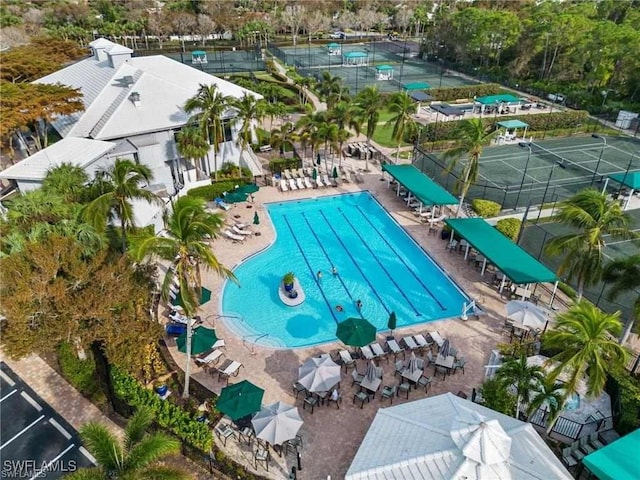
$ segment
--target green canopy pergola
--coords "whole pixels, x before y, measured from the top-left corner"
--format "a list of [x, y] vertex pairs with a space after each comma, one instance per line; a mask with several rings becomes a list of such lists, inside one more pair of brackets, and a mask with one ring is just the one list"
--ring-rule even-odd
[[482, 275], [485, 270], [487, 261], [493, 263], [503, 274], [501, 290], [504, 285], [505, 277], [510, 279], [515, 284], [526, 284], [549, 282], [558, 282], [557, 275], [523, 249], [481, 218], [459, 218], [455, 219], [446, 219], [444, 222], [468, 242], [466, 259], [470, 245], [485, 257], [482, 269]]
[[585, 466], [600, 480], [636, 479], [640, 478], [640, 462], [638, 462], [638, 448], [640, 445], [640, 428], [605, 446], [586, 456], [582, 461]]
[[407, 83], [402, 85], [402, 88], [407, 91], [418, 90], [423, 90], [431, 88], [430, 84], [429, 84], [425, 82], [410, 82], [412, 83]]
[[633, 171], [623, 172], [609, 175], [604, 185], [603, 192], [606, 191], [608, 184], [609, 180], [612, 180], [632, 190], [628, 196], [623, 209], [626, 210], [629, 204], [629, 202], [634, 192], [635, 191], [640, 190], [640, 170]]
[[[507, 120], [503, 121], [497, 122], [497, 126], [505, 129], [505, 133], [503, 138], [507, 138], [509, 134], [509, 139], [517, 139], [517, 129], [521, 128], [525, 130], [524, 131], [522, 137], [523, 142], [526, 136], [527, 129], [529, 124], [519, 120]], [[508, 133], [511, 130], [513, 130], [513, 134]]]
[[475, 98], [475, 102], [485, 105], [494, 105], [497, 103], [519, 103], [520, 99], [514, 95], [506, 94], [501, 94], [497, 95], [492, 95], [480, 97]]
[[204, 64], [208, 63], [207, 60], [207, 53], [201, 50], [191, 51], [192, 59], [192, 63], [195, 64]]
[[458, 200], [450, 193], [412, 165], [400, 165], [384, 164], [382, 169], [398, 181], [399, 185], [403, 186], [419, 201], [425, 206], [440, 205], [450, 205], [457, 204]]

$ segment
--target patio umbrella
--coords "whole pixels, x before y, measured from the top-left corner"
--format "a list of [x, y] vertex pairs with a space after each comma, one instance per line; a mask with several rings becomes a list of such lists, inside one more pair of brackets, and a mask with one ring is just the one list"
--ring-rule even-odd
[[319, 152], [317, 154], [316, 163], [319, 167], [321, 164], [321, 157]]
[[334, 362], [329, 356], [320, 358], [314, 357], [309, 359], [303, 365], [299, 367], [299, 377], [298, 382], [311, 392], [324, 392], [328, 391], [340, 381], [341, 377], [341, 367]]
[[263, 396], [264, 390], [246, 380], [244, 380], [238, 383], [223, 387], [215, 407], [221, 412], [229, 417], [234, 421], [256, 412], [260, 409]]
[[260, 221], [259, 216], [257, 210], [254, 214], [253, 223], [255, 225], [259, 225], [260, 223]]
[[272, 404], [266, 405], [254, 416], [251, 422], [257, 438], [264, 440], [273, 445], [280, 445], [284, 442], [294, 438], [301, 427], [303, 423], [297, 407], [283, 403], [279, 401]]
[[375, 379], [377, 375], [377, 368], [373, 360], [371, 360], [367, 367], [367, 368], [364, 375], [368, 382], [373, 382]]
[[439, 354], [444, 358], [448, 357], [449, 353], [450, 345], [450, 343], [448, 339], [445, 339], [441, 348]]
[[334, 179], [338, 178], [338, 171], [336, 166], [334, 166], [332, 172], [332, 178]]
[[256, 184], [250, 183], [252, 184], [247, 184], [239, 187], [235, 189], [233, 193], [238, 192], [238, 193], [251, 194], [256, 193], [259, 189], [259, 188]]
[[526, 301], [512, 300], [506, 304], [507, 317], [515, 322], [527, 327], [536, 328], [543, 328], [547, 321], [547, 317], [545, 313], [532, 303]]
[[246, 201], [247, 197], [247, 194], [245, 193], [234, 190], [234, 191], [227, 193], [223, 198], [224, 202], [227, 203], [237, 203]]
[[363, 318], [349, 318], [344, 321], [339, 323], [336, 331], [336, 335], [344, 344], [352, 346], [361, 347], [369, 344], [375, 340], [376, 332], [375, 326]]
[[317, 178], [318, 173], [316, 168], [314, 166], [312, 173], [312, 179], [314, 180], [318, 179]]
[[416, 355], [412, 351], [408, 365], [408, 370], [412, 373], [413, 373], [418, 370], [419, 370], [417, 363], [417, 359]]
[[388, 327], [392, 332], [395, 328], [396, 330], [397, 322], [397, 318], [395, 312], [391, 312], [391, 313], [388, 320]]
[[[203, 305], [211, 300], [212, 292], [202, 286], [201, 291], [199, 305]], [[182, 299], [180, 294], [178, 290], [172, 302], [173, 305], [178, 305], [183, 307]]]
[[[193, 329], [191, 340], [191, 355], [197, 355], [206, 351], [211, 348], [214, 343], [218, 340], [218, 338], [214, 330], [203, 327], [200, 327]], [[186, 332], [176, 337], [176, 343], [180, 352], [186, 353]]]

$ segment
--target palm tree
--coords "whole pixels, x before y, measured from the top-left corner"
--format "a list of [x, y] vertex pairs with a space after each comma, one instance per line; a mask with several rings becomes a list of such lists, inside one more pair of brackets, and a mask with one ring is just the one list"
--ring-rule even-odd
[[351, 136], [351, 132], [345, 129], [339, 129], [336, 134], [336, 141], [338, 145], [339, 151], [339, 165], [341, 166], [344, 155], [344, 143], [348, 141]]
[[[367, 86], [357, 94], [355, 101], [358, 116], [360, 120], [360, 124], [366, 124], [366, 128], [367, 144], [370, 149], [371, 145], [371, 139], [376, 130], [379, 119], [379, 112], [385, 107], [385, 102], [376, 86]], [[368, 171], [368, 158], [365, 165], [365, 171]]]
[[615, 260], [612, 261], [604, 267], [602, 279], [607, 283], [611, 283], [608, 298], [611, 301], [615, 301], [622, 292], [632, 292], [636, 295], [631, 312], [631, 317], [626, 323], [622, 334], [620, 338], [620, 343], [624, 344], [629, 334], [632, 330], [636, 319], [640, 317], [640, 254], [636, 254], [628, 257]]
[[320, 126], [327, 122], [327, 112], [315, 112], [300, 118], [300, 119], [296, 124], [296, 128], [298, 131], [298, 136], [305, 145], [310, 145], [312, 149], [311, 156], [313, 157], [317, 146], [322, 142], [319, 133]]
[[446, 170], [451, 172], [462, 158], [466, 158], [466, 161], [459, 176], [455, 186], [456, 192], [460, 193], [460, 201], [456, 213], [457, 218], [459, 215], [466, 195], [471, 185], [476, 181], [479, 171], [479, 161], [485, 146], [489, 145], [490, 141], [497, 133], [497, 131], [488, 133], [481, 118], [474, 118], [461, 121], [455, 132], [457, 140], [455, 147], [446, 151], [443, 155], [444, 160], [450, 160]]
[[278, 148], [280, 150], [280, 154], [284, 154], [285, 149], [288, 147], [293, 149], [294, 143], [295, 139], [296, 141], [295, 126], [291, 122], [287, 122], [282, 124], [280, 128], [272, 131], [271, 136], [270, 143], [274, 148]]
[[399, 155], [401, 144], [406, 137], [415, 135], [418, 129], [418, 125], [413, 117], [417, 111], [417, 105], [406, 92], [398, 92], [392, 96], [389, 106], [389, 111], [395, 114], [387, 123], [387, 125], [393, 125], [392, 138], [398, 142], [396, 153], [396, 164], [399, 163]]
[[201, 171], [198, 167], [198, 162], [195, 161], [206, 156], [209, 150], [209, 145], [205, 137], [203, 136], [201, 131], [193, 127], [185, 127], [176, 134], [176, 143], [179, 154], [184, 158], [189, 160], [194, 169], [195, 167], [199, 180], [202, 175]]
[[[168, 301], [170, 288], [176, 276], [186, 317], [192, 318], [198, 311], [202, 285], [201, 269], [212, 270], [222, 277], [236, 281], [236, 277], [216, 257], [207, 241], [217, 236], [224, 223], [224, 217], [219, 214], [208, 213], [205, 209], [205, 201], [201, 198], [185, 196], [174, 202], [173, 209], [168, 218], [162, 236], [153, 234], [144, 234], [132, 240], [131, 254], [134, 259], [141, 261], [147, 257], [158, 257], [171, 263], [172, 267], [168, 271], [163, 282], [162, 293], [163, 300]], [[186, 345], [187, 357], [183, 397], [187, 398], [189, 394], [191, 335], [192, 331], [190, 322], [187, 322], [187, 340]]]
[[265, 106], [264, 110], [264, 114], [270, 118], [270, 123], [269, 128], [270, 132], [273, 128], [274, 119], [277, 117], [283, 117], [287, 112], [287, 108], [285, 104], [281, 102], [275, 103], [269, 103]]
[[338, 76], [332, 76], [330, 72], [324, 70], [320, 79], [317, 85], [318, 87], [318, 91], [322, 100], [328, 103], [327, 104], [328, 108], [332, 108], [329, 104], [330, 98], [333, 94], [341, 92], [342, 88], [342, 78]]
[[608, 371], [624, 366], [626, 362], [628, 353], [611, 335], [619, 335], [622, 326], [619, 317], [619, 312], [612, 314], [605, 313], [589, 302], [581, 301], [571, 306], [567, 311], [557, 315], [555, 328], [545, 335], [545, 347], [560, 351], [550, 360], [560, 362], [551, 372], [552, 378], [557, 378], [562, 371], [569, 375], [565, 387], [567, 396], [576, 392], [578, 384], [586, 372], [588, 376], [587, 383], [587, 395], [598, 397], [603, 391]]
[[572, 233], [555, 237], [545, 246], [545, 253], [552, 256], [564, 255], [558, 269], [558, 276], [566, 275], [577, 283], [578, 302], [582, 297], [584, 288], [594, 284], [601, 278], [604, 264], [603, 251], [605, 244], [605, 236], [609, 236], [613, 239], [626, 239], [633, 238], [634, 234], [629, 230], [629, 218], [624, 212], [619, 202], [607, 199], [607, 195], [594, 189], [584, 189], [562, 203], [556, 216], [557, 221], [574, 229]]
[[142, 200], [152, 203], [160, 204], [161, 200], [154, 194], [143, 187], [149, 185], [153, 177], [150, 167], [135, 163], [131, 160], [117, 158], [111, 167], [98, 170], [91, 188], [96, 197], [84, 209], [84, 218], [100, 231], [104, 229], [108, 221], [116, 218], [120, 219], [123, 253], [127, 249], [127, 227], [135, 227], [132, 200]]
[[264, 116], [265, 110], [265, 102], [245, 92], [241, 98], [234, 101], [232, 104], [237, 111], [236, 123], [240, 125], [240, 133], [238, 137], [238, 144], [242, 150], [246, 149], [248, 145], [252, 143], [252, 138], [254, 133], [253, 128], [253, 122], [260, 122]]
[[215, 181], [218, 177], [217, 156], [219, 146], [224, 140], [224, 130], [222, 122], [223, 117], [227, 111], [232, 100], [231, 97], [223, 95], [218, 89], [215, 84], [208, 86], [201, 83], [199, 89], [195, 96], [187, 100], [184, 106], [184, 110], [188, 113], [197, 112], [192, 118], [194, 121], [198, 122], [204, 136], [206, 136], [209, 145], [213, 146]]
[[153, 413], [146, 407], [140, 407], [129, 420], [124, 432], [124, 438], [122, 442], [103, 424], [93, 422], [85, 425], [80, 429], [80, 435], [87, 448], [97, 461], [98, 467], [84, 468], [64, 477], [73, 480], [86, 480], [135, 479], [139, 478], [177, 480], [189, 479], [193, 477], [186, 472], [162, 464], [162, 459], [168, 455], [180, 453], [180, 443], [173, 438], [163, 433], [148, 434], [147, 430], [151, 427], [153, 420]]
[[345, 101], [340, 101], [333, 106], [327, 113], [327, 118], [332, 121], [333, 121], [338, 125], [339, 129], [351, 128], [359, 135], [360, 124], [357, 119], [357, 111], [352, 103]]
[[58, 166], [49, 170], [42, 184], [43, 192], [56, 194], [61, 196], [68, 202], [80, 202], [85, 194], [87, 189], [89, 178], [84, 169], [78, 166], [64, 162]]
[[320, 140], [324, 142], [324, 151], [325, 169], [329, 174], [328, 170], [327, 159], [329, 154], [337, 143], [338, 129], [338, 125], [329, 121], [325, 121], [319, 125], [317, 130], [317, 134]]
[[511, 387], [515, 390], [517, 398], [515, 418], [519, 418], [519, 414], [523, 404], [529, 404], [531, 392], [544, 378], [544, 370], [539, 365], [528, 365], [526, 356], [522, 355], [517, 359], [513, 359], [506, 362], [500, 367], [496, 373], [496, 377], [506, 385]]
[[538, 409], [544, 409], [546, 415], [548, 410], [548, 415], [546, 419], [547, 423], [547, 435], [550, 433], [557, 418], [562, 411], [565, 402], [564, 389], [563, 384], [558, 382], [550, 376], [545, 376], [535, 387], [533, 396], [529, 402], [528, 411], [529, 416], [533, 415]]

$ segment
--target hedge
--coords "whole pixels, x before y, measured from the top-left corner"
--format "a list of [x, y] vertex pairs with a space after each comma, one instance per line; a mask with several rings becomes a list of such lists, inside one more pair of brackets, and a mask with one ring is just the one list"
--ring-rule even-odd
[[[615, 423], [616, 430], [619, 434], [624, 435], [633, 431], [640, 426], [640, 422], [638, 416], [638, 412], [640, 412], [640, 381], [625, 370], [620, 371], [612, 371], [608, 373], [617, 386], [617, 391], [620, 404], [620, 413]], [[608, 388], [608, 393], [613, 394]]]
[[460, 99], [471, 99], [475, 96], [479, 97], [498, 94], [502, 92], [502, 87], [498, 84], [475, 84], [473, 85], [468, 85], [452, 87], [432, 88], [426, 90], [426, 93], [433, 97], [437, 101], [452, 101]]
[[521, 227], [522, 221], [517, 218], [506, 218], [498, 221], [496, 225], [496, 229], [509, 238], [515, 242], [516, 241]]
[[122, 372], [113, 366], [111, 372], [113, 391], [118, 398], [129, 405], [138, 408], [142, 406], [148, 406], [154, 414], [157, 422], [161, 427], [170, 431], [187, 444], [197, 448], [203, 452], [209, 452], [213, 444], [211, 429], [206, 423], [197, 421], [196, 416], [167, 400], [163, 400], [152, 390], [145, 388], [134, 378]]
[[484, 218], [491, 218], [496, 216], [500, 213], [501, 209], [501, 205], [498, 203], [493, 201], [481, 199], [474, 199], [471, 206], [474, 212], [475, 212], [480, 216]]
[[274, 174], [281, 174], [283, 170], [293, 168], [297, 169], [302, 167], [302, 160], [297, 158], [279, 158], [269, 162], [269, 170]]
[[190, 189], [186, 195], [203, 198], [207, 201], [211, 201], [217, 197], [221, 197], [224, 192], [229, 192], [235, 189], [235, 185], [242, 185], [246, 184], [246, 181], [236, 179], [232, 181], [220, 181], [211, 185], [207, 185]]
[[107, 398], [100, 384], [98, 376], [96, 372], [96, 365], [91, 350], [85, 350], [86, 358], [83, 360], [78, 357], [75, 349], [70, 343], [64, 342], [57, 347], [57, 359], [62, 374], [65, 379], [86, 397], [90, 399], [93, 403], [101, 407], [106, 404]]
[[[568, 129], [566, 130], [571, 131], [579, 125], [583, 124], [589, 120], [589, 114], [585, 111], [566, 111], [543, 114], [530, 115], [521, 117], [516, 115], [507, 117], [510, 120], [521, 120], [529, 125], [528, 132], [531, 132]], [[464, 120], [446, 122], [430, 123], [424, 126], [421, 136], [421, 142], [427, 142], [449, 140], [456, 140], [457, 136], [457, 128]], [[496, 123], [505, 119], [503, 117], [491, 117], [482, 118], [485, 128], [488, 130], [496, 128]]]

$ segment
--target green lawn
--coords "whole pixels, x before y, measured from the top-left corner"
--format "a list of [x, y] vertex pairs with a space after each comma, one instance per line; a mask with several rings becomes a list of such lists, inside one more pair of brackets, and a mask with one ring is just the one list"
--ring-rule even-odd
[[[397, 141], [393, 140], [392, 137], [393, 126], [391, 125], [388, 126], [383, 124], [379, 124], [376, 129], [372, 138], [374, 141], [382, 146], [389, 147], [397, 148]], [[403, 142], [401, 146], [412, 145], [409, 143], [405, 143]]]

